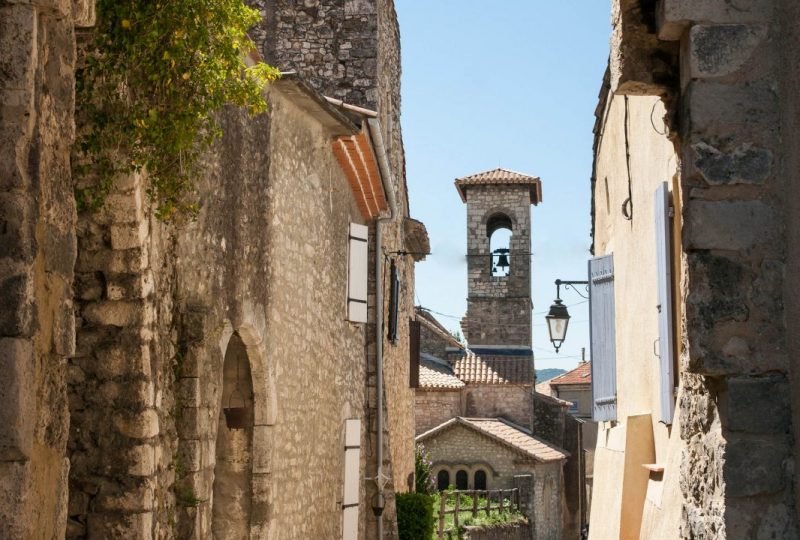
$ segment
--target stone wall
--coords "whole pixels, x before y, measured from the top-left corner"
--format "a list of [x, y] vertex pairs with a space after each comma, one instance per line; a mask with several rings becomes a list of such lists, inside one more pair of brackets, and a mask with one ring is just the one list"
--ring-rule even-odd
[[464, 410], [462, 416], [473, 417], [485, 417], [489, 418], [502, 417], [526, 428], [531, 428], [532, 390], [530, 386], [522, 385], [477, 385], [469, 384], [462, 390], [464, 397]]
[[[683, 226], [680, 240], [683, 251], [680, 296], [683, 338], [681, 357], [680, 435], [686, 447], [681, 468], [682, 513], [680, 523], [682, 537], [748, 538], [757, 536], [796, 537], [797, 529], [794, 458], [797, 405], [792, 403], [797, 391], [793, 357], [788, 346], [798, 305], [788, 282], [797, 240], [787, 217], [795, 204], [787, 193], [797, 172], [789, 166], [794, 151], [796, 62], [784, 63], [797, 52], [797, 27], [783, 16], [795, 8], [777, 0], [765, 0], [735, 7], [723, 2], [661, 1], [658, 13], [642, 10], [639, 2], [615, 1], [615, 38], [612, 42], [612, 91], [665, 95], [673, 140], [679, 159], [679, 183], [673, 193]], [[653, 57], [667, 58], [680, 39], [679, 83], [654, 79]]]
[[5, 376], [0, 396], [3, 404], [0, 423], [0, 538], [46, 537], [59, 538], [65, 535], [69, 462], [65, 459], [68, 419], [65, 364], [75, 347], [72, 289], [73, 269], [76, 255], [75, 212], [69, 156], [74, 136], [74, 110], [75, 26], [92, 25], [92, 1], [3, 2], [0, 6], [0, 128], [0, 296], [3, 306], [0, 316], [0, 368]]
[[519, 523], [515, 524], [505, 524], [490, 526], [479, 526], [481, 527], [468, 526], [465, 538], [469, 540], [529, 540], [532, 535], [530, 524], [525, 523]]
[[415, 433], [419, 435], [457, 416], [464, 416], [462, 403], [463, 395], [460, 389], [440, 391], [417, 389], [415, 397]]

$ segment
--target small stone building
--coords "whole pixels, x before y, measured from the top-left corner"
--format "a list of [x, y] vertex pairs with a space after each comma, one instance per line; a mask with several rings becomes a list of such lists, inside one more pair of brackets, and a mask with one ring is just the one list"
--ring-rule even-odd
[[471, 418], [458, 416], [418, 436], [417, 441], [424, 445], [433, 462], [432, 473], [439, 491], [452, 485], [457, 489], [483, 490], [519, 488], [525, 492], [532, 502], [532, 519], [535, 538], [546, 539], [564, 539], [561, 518], [563, 512], [561, 491], [564, 461], [570, 456], [564, 450], [531, 435], [531, 431], [502, 418]]

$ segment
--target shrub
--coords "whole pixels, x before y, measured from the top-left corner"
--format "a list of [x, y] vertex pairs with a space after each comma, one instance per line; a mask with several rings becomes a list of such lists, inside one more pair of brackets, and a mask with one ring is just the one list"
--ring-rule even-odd
[[431, 474], [431, 467], [432, 463], [427, 452], [422, 444], [417, 444], [415, 448], [415, 491], [418, 493], [432, 494], [434, 490], [434, 480]]
[[427, 494], [419, 493], [402, 493], [396, 495], [397, 520], [400, 540], [412, 540], [429, 539], [433, 535], [434, 527], [434, 517], [433, 498]]

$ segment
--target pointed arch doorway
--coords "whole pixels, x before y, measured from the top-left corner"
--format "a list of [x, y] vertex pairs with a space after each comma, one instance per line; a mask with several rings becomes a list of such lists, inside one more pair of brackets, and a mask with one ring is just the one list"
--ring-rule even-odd
[[[215, 540], [237, 540], [249, 538], [252, 503], [253, 441], [254, 411], [253, 386], [249, 359], [246, 347], [238, 333], [234, 333], [231, 337], [226, 350], [223, 364], [221, 405], [219, 409], [216, 443], [216, 458], [214, 470], [212, 524], [212, 535]], [[226, 420], [226, 408], [229, 414]], [[230, 424], [238, 428], [229, 428]]]

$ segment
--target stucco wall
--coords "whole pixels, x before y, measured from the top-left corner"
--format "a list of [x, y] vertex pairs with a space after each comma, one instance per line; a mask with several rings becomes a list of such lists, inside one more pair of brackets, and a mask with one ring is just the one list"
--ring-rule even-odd
[[[618, 500], [626, 474], [637, 471], [623, 466], [626, 461], [609, 456], [610, 447], [600, 442], [616, 438], [606, 431], [623, 430], [629, 416], [646, 411], [652, 412], [652, 431], [655, 442], [655, 461], [664, 464], [671, 444], [681, 444], [676, 437], [670, 444], [670, 431], [658, 421], [659, 401], [659, 360], [654, 353], [653, 343], [658, 337], [658, 325], [655, 236], [654, 193], [660, 183], [666, 181], [671, 186], [678, 165], [673, 145], [664, 135], [660, 135], [652, 125], [663, 127], [664, 105], [658, 97], [612, 96], [598, 149], [596, 165], [595, 206], [595, 255], [613, 254], [615, 277], [617, 387], [619, 423], [615, 427], [601, 422], [598, 435], [598, 452], [595, 456], [591, 533], [592, 538], [606, 538], [609, 530], [600, 522], [631, 517], [615, 511], [614, 504], [623, 504], [629, 512], [643, 514], [641, 499], [631, 507]], [[631, 156], [633, 220], [628, 221], [621, 213], [622, 204], [629, 196], [627, 165], [625, 159], [626, 143]], [[680, 505], [680, 493], [674, 490], [665, 494], [668, 503]], [[641, 489], [628, 493], [639, 493], [646, 488], [647, 477], [638, 474]], [[623, 537], [638, 538], [638, 523], [635, 530], [622, 531]], [[663, 523], [665, 529], [677, 529], [678, 523]], [[628, 133], [626, 142], [626, 100], [628, 112]], [[613, 451], [627, 451], [623, 443]]]

